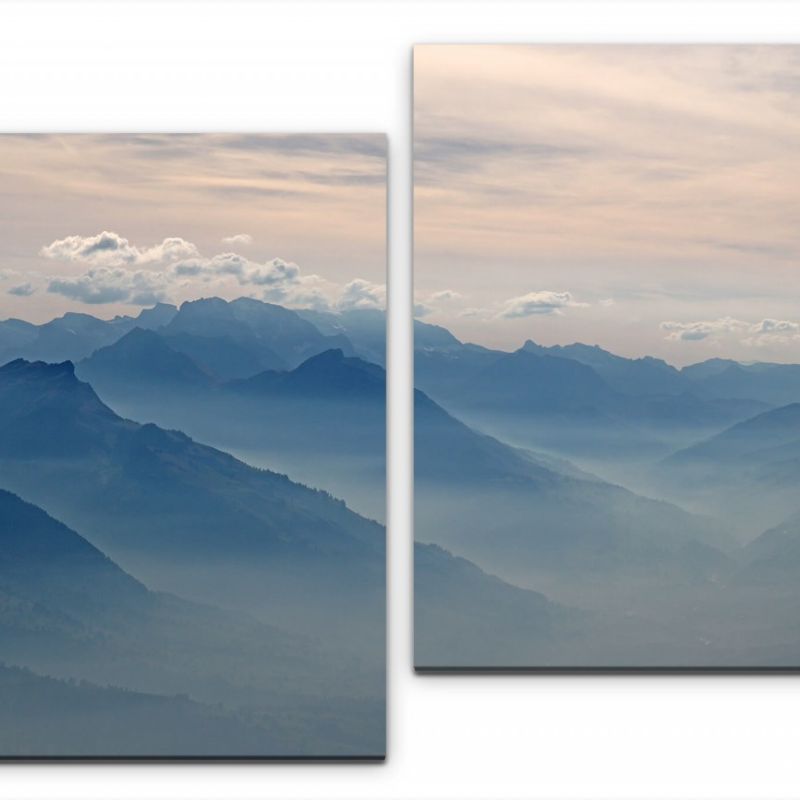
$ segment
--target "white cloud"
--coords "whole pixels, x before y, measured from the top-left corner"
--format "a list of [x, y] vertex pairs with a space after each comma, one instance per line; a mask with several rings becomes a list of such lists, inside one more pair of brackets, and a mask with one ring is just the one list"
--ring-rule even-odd
[[413, 312], [415, 318], [422, 318], [429, 315], [433, 312], [433, 309], [429, 306], [423, 303], [414, 303]]
[[84, 263], [94, 266], [114, 267], [123, 266], [135, 266], [160, 262], [167, 263], [198, 255], [197, 246], [179, 237], [167, 237], [160, 243], [143, 249], [133, 245], [125, 238], [113, 232], [104, 231], [99, 234], [87, 237], [75, 235], [54, 241], [41, 249], [40, 255], [55, 260]]
[[785, 342], [800, 337], [800, 323], [784, 320], [766, 318], [756, 323], [751, 323], [730, 317], [726, 317], [713, 320], [686, 322], [666, 321], [661, 323], [660, 327], [667, 334], [666, 339], [672, 341], [699, 341], [728, 334], [745, 334], [742, 344], [761, 346], [767, 344]]
[[[206, 258], [193, 243], [173, 236], [152, 247], [140, 248], [115, 233], [105, 232], [92, 237], [71, 236], [53, 242], [41, 250], [41, 254], [51, 259], [88, 264], [90, 268], [78, 276], [50, 276], [47, 291], [89, 304], [120, 303], [143, 305], [170, 298], [171, 294], [195, 285], [203, 285], [205, 295], [210, 291], [224, 294], [236, 285], [260, 289], [262, 299], [294, 307], [327, 310], [385, 307], [386, 286], [358, 278], [342, 286], [314, 274], [303, 275], [298, 264], [278, 258], [259, 263], [230, 250]], [[142, 270], [139, 265], [151, 265]]]
[[146, 306], [165, 299], [168, 286], [168, 276], [155, 271], [143, 270], [132, 271], [121, 267], [114, 268], [98, 267], [89, 270], [82, 275], [72, 278], [52, 278], [46, 291], [88, 304], [123, 303]]
[[786, 320], [778, 320], [770, 318], [766, 318], [750, 327], [751, 336], [743, 340], [743, 344], [760, 347], [776, 344], [783, 344], [800, 339], [800, 323]]
[[428, 296], [427, 302], [434, 304], [443, 304], [457, 301], [462, 299], [462, 295], [458, 292], [450, 289], [435, 292]]
[[767, 335], [778, 334], [796, 334], [800, 333], [800, 323], [783, 320], [776, 320], [767, 318], [752, 326], [751, 332], [755, 334], [763, 334]]
[[520, 318], [537, 315], [561, 314], [565, 308], [574, 307], [584, 307], [588, 304], [575, 302], [569, 291], [558, 292], [547, 290], [541, 290], [512, 298], [504, 302], [497, 316], [508, 319]]
[[253, 241], [253, 237], [245, 233], [241, 233], [221, 238], [221, 243], [228, 245], [250, 245]]
[[386, 289], [385, 285], [373, 283], [363, 279], [355, 279], [344, 286], [336, 303], [338, 310], [367, 309], [371, 308], [378, 309], [384, 309], [386, 300]]
[[160, 262], [167, 263], [193, 256], [197, 254], [198, 250], [194, 244], [179, 237], [171, 237], [165, 239], [159, 244], [141, 251], [138, 263], [143, 264]]
[[263, 299], [269, 301], [297, 308], [308, 308], [321, 311], [331, 310], [332, 304], [339, 289], [336, 285], [315, 274], [305, 276], [298, 274], [289, 280], [278, 282], [274, 281], [266, 286], [263, 292]]
[[667, 334], [666, 339], [672, 341], [700, 341], [719, 334], [734, 332], [748, 327], [746, 323], [730, 317], [726, 317], [715, 320], [687, 322], [667, 321], [661, 323], [660, 328]]
[[232, 252], [228, 252], [215, 255], [209, 259], [195, 258], [176, 263], [174, 267], [177, 274], [190, 275], [206, 274], [212, 277], [229, 275], [235, 277], [241, 285], [271, 286], [294, 282], [300, 278], [300, 269], [296, 264], [277, 258], [263, 264], [258, 263]]
[[414, 305], [414, 316], [420, 318], [453, 306], [459, 303], [462, 299], [462, 295], [457, 291], [450, 289], [444, 289], [430, 294], [422, 299], [417, 300]]

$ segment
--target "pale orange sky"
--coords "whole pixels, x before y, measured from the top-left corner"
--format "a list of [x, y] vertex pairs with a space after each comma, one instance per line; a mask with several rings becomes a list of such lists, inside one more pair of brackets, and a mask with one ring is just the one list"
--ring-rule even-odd
[[528, 338], [547, 344], [582, 340], [628, 355], [654, 354], [678, 364], [715, 356], [800, 362], [800, 46], [422, 45], [414, 53], [415, 179], [415, 295], [425, 320], [446, 325], [462, 338], [512, 350]]
[[156, 299], [176, 302], [214, 294], [230, 298], [246, 295], [297, 306], [350, 303], [382, 304], [385, 291], [386, 138], [375, 134], [101, 134], [0, 136], [0, 318], [18, 317], [39, 323], [72, 309], [104, 317], [133, 312]]

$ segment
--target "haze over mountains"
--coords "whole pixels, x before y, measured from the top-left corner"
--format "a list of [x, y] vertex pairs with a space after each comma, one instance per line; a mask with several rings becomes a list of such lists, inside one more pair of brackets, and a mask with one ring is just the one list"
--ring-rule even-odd
[[[321, 665], [327, 656], [311, 643], [245, 617], [148, 590], [80, 536], [39, 509], [8, 492], [0, 491], [0, 535], [4, 544], [0, 558], [0, 634], [4, 661], [25, 665], [41, 674], [57, 675], [69, 682], [46, 681], [23, 671], [0, 668], [0, 682], [6, 702], [0, 704], [0, 715], [7, 719], [2, 738], [5, 754], [23, 755], [38, 751], [40, 742], [45, 742], [44, 755], [159, 754], [169, 743], [176, 755], [245, 753], [292, 753], [295, 747], [313, 746], [302, 727], [269, 711], [276, 701], [275, 679], [282, 680], [282, 692], [300, 692], [295, 699], [296, 713], [308, 717], [323, 709], [310, 690], [327, 687]], [[254, 721], [260, 714], [269, 724], [245, 722], [237, 711], [247, 701]], [[76, 724], [84, 715], [103, 716], [102, 729]], [[291, 686], [285, 680], [288, 666], [298, 674]], [[163, 726], [158, 732], [149, 730], [148, 719]], [[7, 717], [13, 709], [24, 714], [17, 720]], [[100, 689], [106, 686], [125, 686], [127, 691]], [[50, 739], [44, 731], [53, 730], [58, 738]], [[28, 737], [31, 750], [24, 749]]]
[[[92, 352], [78, 363], [33, 361], [18, 355], [0, 368], [0, 530], [6, 549], [0, 563], [0, 621], [4, 650], [0, 679], [30, 716], [24, 728], [9, 727], [1, 746], [6, 753], [102, 754], [380, 754], [384, 739], [385, 547], [383, 526], [353, 511], [349, 505], [370, 507], [382, 519], [385, 466], [385, 372], [363, 356], [375, 350], [383, 314], [351, 312], [356, 330], [309, 331], [309, 323], [294, 312], [265, 304], [212, 301], [159, 311], [161, 325], [143, 326], [115, 320], [75, 329], [71, 353]], [[497, 661], [524, 663], [546, 643], [555, 664], [566, 642], [585, 634], [571, 611], [491, 575], [440, 548], [418, 544], [417, 586], [425, 593], [431, 657], [446, 663], [446, 640], [430, 621], [447, 618], [450, 641], [494, 641]], [[260, 469], [225, 452], [243, 449], [256, 456], [261, 448], [282, 472]], [[92, 708], [99, 727], [81, 735], [80, 713]], [[146, 717], [162, 725], [158, 738], [137, 736]], [[521, 643], [510, 633], [519, 627], [546, 634]], [[496, 443], [515, 468], [529, 459]], [[224, 364], [254, 371], [240, 378], [218, 367], [220, 353]], [[313, 489], [296, 481], [302, 468], [316, 476]], [[275, 354], [292, 368], [262, 369]], [[423, 396], [421, 415], [444, 413]], [[188, 307], [189, 324], [175, 324]], [[529, 616], [543, 611], [549, 623]]]
[[[121, 613], [146, 620], [135, 629], [69, 611], [69, 603], [49, 599], [43, 578], [23, 597], [17, 584], [1, 580], [7, 668], [1, 678], [36, 691], [52, 692], [68, 710], [88, 701], [107, 704], [109, 719], [121, 698], [103, 687], [126, 685], [125, 707], [159, 707], [180, 726], [212, 714], [206, 730], [230, 730], [231, 740], [273, 752], [372, 752], [382, 747], [384, 646], [385, 316], [381, 311], [300, 312], [252, 300], [227, 302], [212, 298], [129, 318], [72, 325], [61, 349], [46, 351], [47, 333], [14, 347], [15, 324], [0, 323], [7, 362], [0, 370], [0, 487], [15, 495], [0, 507], [0, 523], [25, 509], [74, 536], [132, 597]], [[753, 386], [727, 395], [731, 364], [709, 363], [677, 370], [659, 359], [625, 359], [589, 345], [543, 348], [530, 342], [511, 354], [460, 342], [445, 329], [416, 322], [416, 661], [419, 666], [604, 666], [785, 665], [798, 660], [800, 640], [792, 625], [800, 533], [792, 489], [799, 434], [791, 366], [742, 366]], [[175, 672], [161, 669], [154, 654], [178, 624], [186, 663], [219, 644], [192, 631], [226, 628], [232, 656], [185, 682], [190, 697], [176, 700]], [[129, 670], [120, 672], [120, 654], [135, 652]], [[317, 725], [324, 698], [332, 727]], [[88, 680], [86, 693], [63, 680]]]
[[[719, 358], [678, 369], [657, 358], [624, 359], [597, 346], [578, 343], [548, 347], [529, 341], [512, 353], [460, 342], [436, 328], [436, 343], [418, 335], [414, 359], [417, 391], [416, 454], [416, 538], [441, 543], [517, 585], [544, 593], [549, 599], [592, 615], [571, 652], [561, 649], [562, 666], [774, 666], [800, 663], [800, 641], [794, 620], [800, 605], [800, 502], [796, 489], [800, 482], [800, 369], [792, 364], [743, 364]], [[453, 667], [497, 664], [488, 646], [482, 656], [452, 642]], [[551, 653], [542, 643], [527, 665], [549, 666]], [[429, 406], [439, 405], [433, 418], [418, 411], [423, 391]], [[435, 663], [418, 651], [418, 666]]]
[[[21, 328], [13, 322], [0, 325], [3, 345], [14, 357], [0, 368], [0, 538], [0, 636], [4, 644], [0, 679], [16, 704], [0, 711], [9, 721], [20, 708], [30, 715], [24, 726], [5, 725], [0, 750], [12, 755], [383, 755], [385, 708], [385, 534], [382, 526], [351, 511], [342, 500], [273, 472], [255, 468], [179, 432], [122, 418], [75, 375], [73, 363], [61, 356], [88, 357], [99, 371], [114, 366], [134, 400], [152, 392], [160, 398], [231, 384], [230, 397], [237, 397], [236, 376], [262, 373], [264, 368], [320, 359], [325, 378], [325, 359], [353, 348], [340, 336], [327, 336], [289, 310], [268, 304], [211, 300], [107, 321], [71, 314], [44, 326], [21, 326], [27, 334], [16, 349], [8, 330]], [[383, 428], [383, 377], [373, 398], [375, 428]], [[298, 370], [299, 390], [312, 394], [326, 385]], [[296, 396], [291, 384], [279, 378], [277, 392]], [[90, 731], [81, 719], [88, 712], [99, 721]], [[158, 735], [150, 736], [146, 720], [162, 725]], [[300, 460], [310, 457], [299, 440], [294, 446]], [[330, 388], [347, 396], [347, 382]], [[116, 343], [111, 363], [103, 354]]]

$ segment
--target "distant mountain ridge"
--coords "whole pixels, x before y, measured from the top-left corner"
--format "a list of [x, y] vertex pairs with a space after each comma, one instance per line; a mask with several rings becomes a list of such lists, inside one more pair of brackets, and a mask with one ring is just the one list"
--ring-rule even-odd
[[[558, 357], [578, 362], [590, 367], [614, 390], [627, 395], [665, 396], [692, 393], [705, 400], [748, 400], [767, 405], [785, 405], [792, 402], [800, 402], [800, 365], [759, 362], [741, 363], [730, 359], [716, 358], [693, 364], [678, 369], [661, 359], [649, 356], [630, 358], [617, 355], [599, 346], [576, 342], [564, 345], [545, 346], [528, 339], [519, 349], [536, 355]], [[475, 370], [486, 367], [491, 361], [508, 357], [512, 353], [460, 342], [445, 329], [415, 320], [415, 349], [417, 353], [417, 377], [419, 386], [436, 396], [437, 369], [453, 367], [455, 355], [461, 363], [460, 375], [465, 381], [475, 377]], [[447, 335], [440, 340], [440, 332]]]
[[[309, 357], [336, 347], [352, 353], [352, 345], [342, 333], [325, 335], [296, 312], [278, 305], [247, 298], [241, 298], [228, 302], [215, 297], [182, 303], [177, 315], [162, 329], [165, 337], [176, 336], [180, 348], [180, 337], [184, 336], [228, 340], [251, 355], [260, 369], [293, 368]], [[194, 354], [196, 359], [200, 352], [197, 348]]]
[[469, 346], [459, 350], [416, 352], [416, 385], [465, 420], [511, 442], [536, 449], [548, 449], [572, 457], [581, 456], [602, 458], [612, 454], [650, 458], [673, 450], [675, 441], [688, 443], [763, 410], [763, 403], [748, 400], [706, 399], [690, 391], [680, 391], [681, 374], [656, 359], [626, 360], [597, 349], [577, 345], [564, 348], [542, 348], [530, 342], [510, 354]]
[[0, 364], [16, 358], [54, 362], [80, 359], [89, 355], [96, 349], [113, 342], [134, 328], [155, 329], [167, 324], [177, 312], [177, 307], [167, 304], [160, 303], [151, 308], [143, 309], [137, 317], [119, 316], [109, 320], [102, 320], [88, 314], [71, 312], [41, 325], [37, 325], [13, 319], [0, 321]]
[[[0, 364], [18, 358], [51, 362], [84, 360], [100, 349], [112, 345], [137, 328], [148, 331], [158, 331], [174, 350], [188, 356], [203, 370], [219, 381], [244, 378], [269, 369], [291, 369], [309, 357], [330, 349], [340, 349], [348, 355], [355, 355], [353, 345], [337, 322], [338, 314], [324, 314], [318, 321], [322, 330], [296, 311], [282, 306], [244, 297], [231, 301], [213, 297], [183, 303], [179, 308], [163, 303], [141, 311], [137, 317], [123, 316], [104, 321], [88, 314], [70, 312], [41, 326], [15, 319], [0, 321]], [[379, 332], [385, 318], [381, 311], [376, 319], [365, 314], [367, 338], [374, 337], [385, 345], [385, 332]], [[362, 319], [358, 312], [346, 312], [354, 320]]]

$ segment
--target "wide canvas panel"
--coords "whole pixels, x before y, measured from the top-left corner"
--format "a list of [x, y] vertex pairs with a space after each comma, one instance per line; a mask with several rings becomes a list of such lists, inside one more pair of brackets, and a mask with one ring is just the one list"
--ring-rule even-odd
[[414, 53], [416, 666], [420, 668], [562, 668], [763, 669], [800, 667], [800, 316], [800, 230], [797, 224], [800, 177], [800, 48], [793, 46], [424, 46]]
[[383, 135], [79, 135], [0, 136], [0, 559], [0, 757], [93, 757], [382, 758], [385, 750], [385, 240], [386, 144]]

